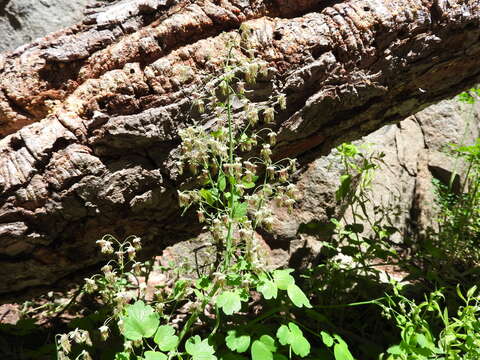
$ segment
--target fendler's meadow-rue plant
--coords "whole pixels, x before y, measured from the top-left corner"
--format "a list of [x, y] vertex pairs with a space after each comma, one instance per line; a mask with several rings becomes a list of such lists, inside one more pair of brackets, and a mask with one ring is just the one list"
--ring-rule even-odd
[[[311, 354], [311, 345], [304, 331], [323, 340], [328, 333], [320, 334], [297, 321], [292, 310], [312, 307], [309, 298], [296, 283], [291, 269], [267, 270], [255, 229], [261, 227], [270, 231], [274, 220], [270, 204], [275, 203], [291, 212], [298, 197], [298, 190], [290, 180], [298, 168], [295, 159], [272, 160], [272, 154], [277, 138], [274, 128], [276, 112], [286, 109], [286, 97], [280, 93], [274, 93], [261, 105], [251, 102], [247, 96], [249, 89], [259, 78], [266, 79], [269, 71], [267, 62], [253, 58], [242, 63], [233, 59], [231, 50], [226, 58], [223, 73], [206, 85], [209, 96], [192, 101], [197, 113], [203, 114], [211, 126], [188, 127], [180, 130], [181, 146], [177, 164], [180, 173], [188, 173], [199, 186], [193, 189], [178, 191], [179, 205], [186, 211], [196, 211], [199, 222], [203, 224], [216, 257], [208, 269], [197, 269], [198, 278], [184, 277], [177, 270], [174, 282], [153, 288], [153, 297], [147, 297], [145, 289], [148, 278], [147, 266], [136, 260], [136, 252], [141, 248], [140, 239], [132, 237], [120, 242], [108, 235], [97, 242], [102, 252], [115, 257], [102, 268], [102, 273], [86, 280], [84, 291], [98, 296], [111, 313], [97, 329], [96, 338], [111, 342], [120, 333], [123, 345], [114, 355], [116, 360], [144, 360], [189, 359], [194, 360], [245, 359], [262, 360], [308, 358]], [[331, 343], [322, 342], [327, 346], [331, 346], [337, 360], [352, 359], [347, 346], [336, 334]], [[58, 358], [66, 359], [73, 353], [70, 333], [57, 337]], [[77, 359], [88, 358], [88, 353], [83, 349]], [[172, 269], [162, 268], [167, 273], [172, 273]]]

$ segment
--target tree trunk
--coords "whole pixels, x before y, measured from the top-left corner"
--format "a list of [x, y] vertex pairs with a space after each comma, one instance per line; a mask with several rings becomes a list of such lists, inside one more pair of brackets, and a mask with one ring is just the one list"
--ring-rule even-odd
[[[121, 238], [133, 233], [143, 238], [147, 254], [198, 233], [199, 228], [179, 216], [175, 191], [189, 182], [173, 166], [179, 145], [178, 130], [193, 122], [212, 125], [210, 121], [191, 110], [192, 100], [207, 95], [206, 85], [222, 72], [222, 61], [238, 37], [238, 28], [242, 25], [242, 45], [267, 62], [269, 69], [250, 90], [249, 98], [261, 107], [267, 105], [274, 86], [287, 96], [287, 110], [277, 110], [276, 123], [280, 139], [274, 150], [277, 157], [299, 156], [304, 163], [341, 142], [360, 137], [387, 123], [399, 121], [433, 103], [462, 91], [480, 80], [480, 3], [476, 0], [360, 0], [344, 1], [278, 0], [173, 2], [169, 0], [104, 0], [89, 9], [82, 23], [0, 56], [0, 195], [0, 293], [5, 297], [26, 289], [52, 285], [59, 280], [98, 264], [103, 258], [93, 243], [107, 232]], [[234, 48], [235, 60], [248, 59], [249, 51]]]

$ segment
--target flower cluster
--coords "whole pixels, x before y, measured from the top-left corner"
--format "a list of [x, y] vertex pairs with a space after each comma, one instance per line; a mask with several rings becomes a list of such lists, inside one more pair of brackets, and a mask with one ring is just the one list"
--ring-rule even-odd
[[[89, 333], [88, 331], [76, 328], [76, 329], [66, 334], [60, 334], [56, 336], [57, 354], [59, 360], [68, 360], [70, 359], [69, 355], [72, 350], [72, 346], [74, 343], [79, 344], [84, 344], [92, 347], [92, 344]], [[84, 349], [76, 359], [87, 360], [93, 360], [89, 353]]]

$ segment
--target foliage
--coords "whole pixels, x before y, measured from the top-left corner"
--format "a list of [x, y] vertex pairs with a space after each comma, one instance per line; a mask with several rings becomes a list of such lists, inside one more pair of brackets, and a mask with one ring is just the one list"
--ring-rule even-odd
[[473, 104], [477, 101], [476, 100], [480, 95], [480, 88], [478, 87], [474, 87], [458, 95], [458, 100], [469, 104]]
[[401, 331], [401, 343], [391, 346], [381, 358], [389, 360], [405, 360], [410, 359], [427, 360], [434, 359], [471, 360], [480, 358], [480, 297], [475, 286], [469, 289], [466, 294], [461, 293], [460, 286], [456, 286], [458, 297], [463, 301], [463, 305], [459, 307], [455, 316], [451, 316], [447, 307], [442, 306], [443, 294], [440, 290], [429, 294], [424, 301], [418, 304], [402, 295], [397, 286], [393, 295], [387, 295], [380, 305], [383, 309], [385, 316], [393, 318], [397, 326]]
[[451, 146], [452, 155], [462, 160], [466, 167], [464, 178], [460, 188], [456, 190], [453, 187], [453, 181], [457, 175], [453, 174], [449, 185], [436, 181], [438, 213], [438, 228], [427, 240], [435, 249], [432, 255], [449, 263], [462, 264], [466, 268], [474, 266], [480, 259], [480, 138], [475, 144], [470, 146]]

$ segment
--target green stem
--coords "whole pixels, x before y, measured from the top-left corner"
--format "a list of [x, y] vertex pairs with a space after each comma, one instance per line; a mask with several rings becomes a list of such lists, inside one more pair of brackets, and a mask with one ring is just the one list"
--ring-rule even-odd
[[378, 298], [371, 300], [360, 302], [351, 303], [347, 304], [327, 305], [318, 305], [314, 307], [320, 309], [331, 308], [339, 308], [348, 307], [359, 306], [364, 305], [375, 304], [379, 301], [385, 298], [382, 297], [380, 298]]
[[[226, 240], [225, 261], [224, 266], [224, 270], [228, 270], [230, 263], [230, 259], [232, 243], [233, 229], [232, 227], [233, 221], [235, 202], [235, 183], [231, 180], [232, 175], [229, 174], [230, 193], [229, 204], [229, 219], [227, 236]], [[226, 102], [227, 112], [228, 127], [229, 137], [229, 163], [233, 165], [233, 154], [234, 148], [233, 131], [232, 114], [232, 110], [230, 101], [230, 97], [231, 93], [229, 88], [227, 95], [227, 104]]]
[[[199, 315], [199, 314], [204, 312], [206, 306], [216, 293], [220, 286], [217, 282], [211, 291], [207, 296], [202, 302], [201, 308], [200, 310], [196, 309], [190, 316], [185, 325], [182, 329], [179, 335], [178, 343], [177, 344], [177, 348], [179, 347], [178, 346], [184, 338], [192, 326], [193, 324], [197, 319]], [[177, 352], [177, 357], [179, 356], [177, 351], [174, 352]], [[171, 355], [169, 355], [169, 360], [171, 357]]]

